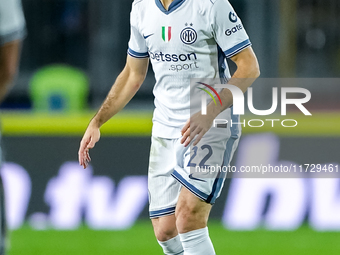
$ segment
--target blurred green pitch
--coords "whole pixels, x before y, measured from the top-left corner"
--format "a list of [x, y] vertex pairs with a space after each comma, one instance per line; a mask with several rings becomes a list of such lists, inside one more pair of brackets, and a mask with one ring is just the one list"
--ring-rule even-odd
[[[146, 221], [140, 221], [129, 230], [119, 231], [97, 231], [91, 230], [85, 227], [75, 231], [57, 231], [53, 230], [43, 231], [36, 231], [27, 226], [24, 227], [11, 233], [11, 247], [9, 255], [58, 255], [62, 254], [83, 255], [103, 254], [126, 255], [159, 255], [163, 254], [155, 239], [150, 222]], [[327, 255], [340, 254], [340, 232], [316, 232], [305, 226], [296, 231], [290, 232], [276, 232], [262, 230], [243, 232], [228, 231], [224, 229], [221, 223], [216, 221], [209, 222], [210, 235], [214, 243], [217, 254], [244, 255], [271, 254], [286, 255], [299, 255], [303, 254], [314, 255], [326, 254]]]

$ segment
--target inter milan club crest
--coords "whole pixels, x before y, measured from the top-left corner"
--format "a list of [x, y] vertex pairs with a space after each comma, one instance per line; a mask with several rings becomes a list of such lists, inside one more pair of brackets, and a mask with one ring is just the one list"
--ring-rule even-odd
[[169, 26], [163, 26], [162, 29], [162, 38], [165, 42], [169, 42], [171, 39], [172, 32], [171, 31], [171, 27]]
[[[181, 41], [185, 44], [190, 45], [196, 42], [197, 38], [197, 32], [191, 27], [187, 27], [183, 29], [180, 35]], [[191, 26], [193, 26], [192, 22], [190, 25]], [[185, 24], [186, 26], [189, 24]]]

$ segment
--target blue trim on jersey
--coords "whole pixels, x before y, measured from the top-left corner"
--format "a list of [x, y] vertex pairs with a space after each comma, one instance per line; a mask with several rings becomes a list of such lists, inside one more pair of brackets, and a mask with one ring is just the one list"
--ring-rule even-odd
[[220, 80], [221, 79], [225, 79], [226, 78], [225, 73], [226, 67], [225, 60], [225, 56], [223, 51], [217, 44], [218, 58], [219, 75]]
[[180, 252], [173, 255], [179, 255], [184, 253], [184, 250], [183, 250]]
[[179, 8], [185, 1], [186, 0], [174, 0], [170, 5], [168, 9], [169, 10], [166, 10], [160, 0], [155, 0], [155, 2], [157, 6], [163, 13], [167, 15]]
[[[214, 182], [211, 194], [209, 196], [206, 202], [209, 203], [214, 204], [215, 201], [218, 194], [221, 189], [222, 186], [220, 182], [222, 179], [222, 184], [224, 179], [220, 177], [221, 173], [222, 172], [219, 172]], [[213, 202], [213, 200], [214, 196], [215, 198]]]
[[132, 50], [132, 49], [129, 48], [128, 50], [128, 54], [133, 57], [138, 58], [148, 58], [149, 56], [148, 52], [144, 53], [140, 53]]
[[186, 180], [185, 180], [175, 169], [171, 175], [184, 186], [194, 194], [198, 197], [205, 201], [207, 201], [208, 197], [208, 195], [202, 192], [195, 187]]
[[252, 45], [251, 44], [251, 43], [249, 39], [246, 40], [236, 45], [230, 49], [224, 52], [224, 53], [226, 57], [226, 58], [230, 58], [238, 53], [244, 49]]
[[168, 208], [160, 210], [154, 211], [150, 211], [149, 214], [150, 218], [155, 218], [163, 216], [168, 215], [175, 213], [175, 208], [177, 207], [171, 207], [169, 208]]

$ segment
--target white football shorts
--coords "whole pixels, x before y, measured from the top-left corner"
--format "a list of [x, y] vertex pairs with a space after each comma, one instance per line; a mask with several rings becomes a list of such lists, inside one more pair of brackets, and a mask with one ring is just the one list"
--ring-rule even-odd
[[[235, 124], [231, 127], [229, 123], [227, 127], [212, 127], [204, 136], [198, 145], [185, 148], [180, 142], [180, 138], [176, 139], [169, 139], [152, 136], [152, 141], [150, 153], [148, 180], [149, 202], [149, 212], [150, 218], [156, 218], [168, 215], [174, 214], [180, 191], [183, 185], [200, 199], [213, 205], [220, 194], [226, 177], [226, 173], [220, 170], [223, 166], [228, 167], [238, 144], [241, 134], [241, 125]], [[239, 123], [239, 116], [232, 116], [233, 123]]]

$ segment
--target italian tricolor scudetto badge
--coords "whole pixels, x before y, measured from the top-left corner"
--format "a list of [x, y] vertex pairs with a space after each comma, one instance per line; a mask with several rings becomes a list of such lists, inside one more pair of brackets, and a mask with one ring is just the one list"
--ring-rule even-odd
[[169, 26], [163, 26], [162, 29], [162, 38], [165, 42], [169, 42], [171, 39], [171, 27]]

